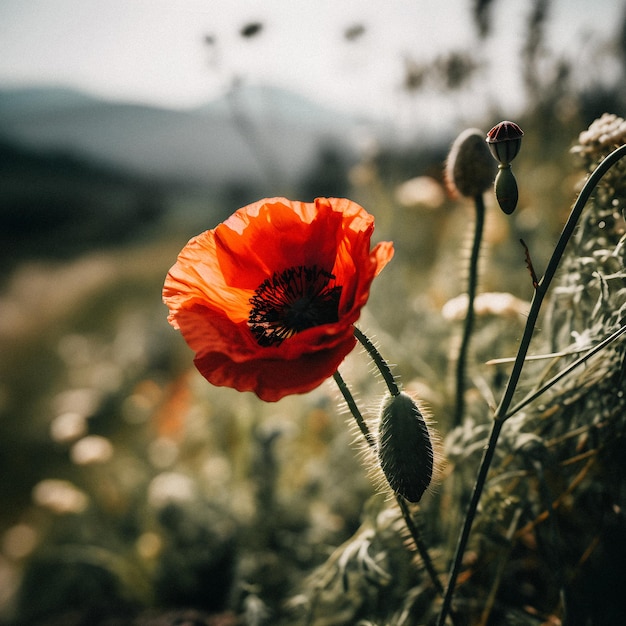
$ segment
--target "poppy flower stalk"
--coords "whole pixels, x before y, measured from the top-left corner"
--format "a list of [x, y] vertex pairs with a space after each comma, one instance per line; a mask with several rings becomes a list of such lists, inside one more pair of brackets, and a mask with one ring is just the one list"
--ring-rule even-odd
[[266, 401], [276, 401], [287, 395], [308, 392], [333, 375], [341, 362], [355, 346], [354, 325], [368, 299], [372, 281], [394, 255], [391, 242], [381, 242], [371, 248], [374, 219], [364, 208], [347, 199], [318, 198], [312, 204], [272, 197], [241, 208], [224, 222], [190, 240], [168, 273], [163, 290], [163, 299], [169, 310], [168, 322], [181, 333], [196, 354], [194, 362], [201, 374], [212, 384], [253, 392]]
[[485, 217], [484, 193], [491, 187], [494, 177], [494, 164], [489, 151], [482, 138], [483, 132], [472, 127], [462, 132], [453, 142], [446, 163], [445, 173], [447, 186], [452, 196], [461, 196], [473, 199], [475, 211], [474, 233], [469, 264], [467, 293], [468, 297], [467, 311], [456, 366], [455, 407], [453, 417], [453, 426], [459, 426], [462, 422], [465, 409], [465, 394], [466, 370], [471, 337], [473, 332], [474, 320], [474, 302], [478, 285], [478, 269]]

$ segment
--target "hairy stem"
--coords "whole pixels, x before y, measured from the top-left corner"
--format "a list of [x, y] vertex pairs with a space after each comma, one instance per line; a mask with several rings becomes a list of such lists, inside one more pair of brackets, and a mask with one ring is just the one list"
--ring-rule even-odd
[[479, 502], [494, 455], [499, 436], [517, 387], [536, 324], [542, 303], [586, 203], [598, 182], [610, 168], [626, 154], [626, 145], [623, 145], [607, 156], [588, 178], [572, 209], [544, 273], [535, 290], [523, 335], [513, 367], [501, 401], [496, 410], [490, 436], [478, 472], [473, 492], [459, 537], [437, 626], [443, 626], [450, 611], [454, 592], [463, 557]]
[[473, 329], [475, 315], [474, 304], [478, 282], [478, 264], [484, 226], [485, 208], [483, 194], [474, 197], [475, 202], [476, 218], [473, 243], [471, 252], [468, 282], [468, 301], [462, 339], [457, 361], [456, 372], [456, 382], [455, 409], [453, 417], [453, 427], [459, 426], [462, 422], [464, 411], [465, 376], [470, 340]]
[[388, 364], [375, 346], [365, 334], [356, 327], [354, 327], [354, 335], [366, 350], [379, 370], [386, 384], [390, 394], [393, 396], [399, 395], [400, 391], [393, 374]]
[[408, 505], [402, 496], [396, 494], [396, 500], [404, 519], [406, 525], [421, 557], [425, 567], [435, 587], [440, 595], [443, 595], [444, 589], [429, 553], [428, 549], [422, 537], [420, 532], [412, 518]]
[[334, 379], [345, 401], [360, 430], [369, 446], [373, 448], [375, 447], [375, 440], [364, 419], [359, 409], [353, 396], [343, 378], [337, 370], [333, 376]]

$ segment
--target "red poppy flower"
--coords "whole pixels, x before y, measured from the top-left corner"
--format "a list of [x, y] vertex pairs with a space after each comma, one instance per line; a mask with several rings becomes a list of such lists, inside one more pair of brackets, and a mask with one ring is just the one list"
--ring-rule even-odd
[[180, 331], [191, 348], [196, 352], [195, 365], [204, 377], [213, 384], [256, 393], [262, 400], [275, 401], [290, 394], [307, 392], [331, 376], [355, 344], [353, 326], [368, 298], [372, 280], [394, 255], [391, 242], [382, 242], [369, 250], [375, 219], [358, 205], [346, 199], [319, 198], [313, 203], [294, 202], [281, 198], [261, 200], [238, 210], [222, 224], [190, 240], [167, 275], [163, 292], [164, 303], [170, 308], [169, 323]]

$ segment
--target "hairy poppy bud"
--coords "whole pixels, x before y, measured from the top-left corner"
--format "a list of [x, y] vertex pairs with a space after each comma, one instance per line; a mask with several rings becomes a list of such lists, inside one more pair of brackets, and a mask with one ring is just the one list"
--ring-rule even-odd
[[502, 121], [491, 129], [487, 134], [486, 141], [493, 157], [502, 165], [507, 166], [517, 155], [521, 147], [521, 143], [524, 133], [518, 125], [510, 121]]
[[425, 419], [417, 404], [408, 394], [402, 392], [397, 395], [388, 395], [383, 399], [378, 437], [378, 456], [381, 468], [389, 484], [395, 493], [400, 495], [410, 502], [419, 502], [432, 480], [434, 467], [434, 455], [433, 446]]
[[467, 129], [461, 133], [453, 143], [446, 162], [445, 176], [448, 189], [454, 195], [459, 194], [469, 198], [473, 198], [482, 194], [491, 186], [494, 179], [495, 170], [494, 165], [489, 153], [484, 144], [482, 131], [475, 129]]

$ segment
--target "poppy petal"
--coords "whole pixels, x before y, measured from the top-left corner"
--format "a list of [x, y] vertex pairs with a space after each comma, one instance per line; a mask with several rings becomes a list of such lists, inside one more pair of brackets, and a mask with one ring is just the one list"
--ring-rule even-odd
[[246, 320], [249, 314], [251, 291], [234, 288], [226, 282], [218, 262], [214, 234], [211, 230], [191, 239], [179, 255], [177, 262], [168, 272], [163, 291], [163, 299], [170, 309], [170, 323], [176, 311], [186, 306], [190, 306], [196, 303], [203, 303], [224, 312], [235, 322]]
[[261, 359], [239, 363], [231, 360], [223, 353], [209, 353], [195, 358], [194, 363], [202, 375], [214, 385], [231, 387], [241, 391], [252, 391], [262, 400], [270, 402], [278, 401], [287, 395], [305, 393], [317, 387], [335, 372], [347, 354], [354, 348], [356, 341], [352, 335], [344, 338], [340, 344], [333, 349], [304, 354], [296, 361], [287, 360]]
[[[215, 229], [216, 255], [226, 282], [231, 286], [246, 289], [256, 289], [264, 279], [272, 276], [274, 272], [294, 266], [310, 266], [315, 264], [329, 271], [333, 265], [339, 238], [342, 213], [328, 206], [317, 212], [311, 210], [311, 206], [304, 203], [293, 203], [286, 205], [283, 199], [255, 203], [249, 212], [245, 206]], [[280, 242], [280, 245], [268, 245], [268, 242]]]

